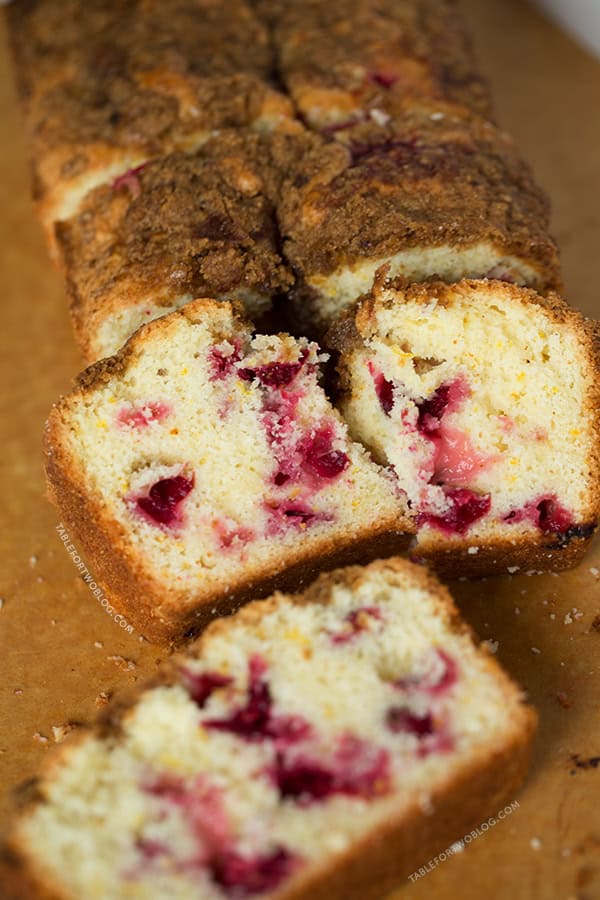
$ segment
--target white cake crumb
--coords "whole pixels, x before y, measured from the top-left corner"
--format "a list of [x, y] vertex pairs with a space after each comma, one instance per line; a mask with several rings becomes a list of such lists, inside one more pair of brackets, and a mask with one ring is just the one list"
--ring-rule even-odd
[[530, 841], [530, 845], [532, 849], [536, 850], [536, 851], [541, 849], [542, 845], [541, 841], [538, 837], [533, 837]]
[[541, 650], [539, 648], [535, 647], [531, 647], [531, 652], [537, 655], [541, 654]]

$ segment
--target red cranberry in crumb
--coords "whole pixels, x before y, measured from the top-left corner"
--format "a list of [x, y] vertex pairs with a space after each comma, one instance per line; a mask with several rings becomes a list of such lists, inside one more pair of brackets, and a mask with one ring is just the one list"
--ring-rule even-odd
[[301, 353], [298, 361], [293, 363], [287, 362], [273, 362], [254, 368], [243, 368], [238, 370], [238, 375], [242, 380], [249, 381], [256, 379], [265, 387], [274, 387], [278, 388], [288, 386], [294, 379], [304, 364], [309, 354], [308, 348], [304, 348]]
[[341, 631], [331, 635], [331, 641], [336, 644], [348, 642], [361, 632], [369, 629], [369, 617], [382, 622], [383, 617], [379, 608], [375, 606], [365, 606], [352, 611], [345, 618], [345, 626]]
[[373, 363], [369, 362], [368, 365], [369, 371], [374, 381], [375, 391], [380, 403], [381, 407], [385, 414], [389, 416], [394, 405], [394, 383], [386, 378], [383, 374]]
[[228, 718], [205, 720], [203, 724], [207, 728], [229, 732], [249, 741], [260, 741], [268, 738], [285, 742], [293, 742], [308, 736], [311, 727], [299, 716], [277, 716], [272, 714], [272, 701], [269, 685], [263, 677], [267, 666], [260, 657], [254, 655], [249, 662], [249, 683], [246, 704], [234, 710]]
[[419, 514], [417, 518], [417, 526], [429, 525], [447, 534], [464, 534], [472, 524], [487, 514], [491, 507], [491, 497], [489, 493], [483, 494], [478, 494], [468, 489], [447, 490], [446, 497], [449, 502], [449, 508], [441, 515]]
[[334, 450], [332, 445], [335, 434], [332, 426], [328, 424], [317, 430], [313, 436], [305, 441], [302, 447], [305, 463], [312, 472], [321, 478], [330, 479], [338, 477], [350, 464], [349, 458], [345, 452], [338, 450]]
[[441, 420], [445, 413], [454, 411], [471, 392], [464, 378], [460, 377], [453, 381], [440, 385], [432, 395], [417, 404], [419, 411], [417, 427], [420, 432], [428, 436], [433, 436], [439, 431]]
[[322, 801], [335, 794], [341, 794], [371, 799], [386, 793], [390, 788], [389, 757], [387, 751], [351, 735], [342, 735], [332, 759], [324, 763], [307, 755], [292, 752], [279, 754], [272, 776], [282, 796], [296, 799], [299, 804], [306, 805], [316, 801]]
[[112, 189], [116, 191], [124, 189], [129, 191], [133, 199], [137, 198], [141, 192], [141, 183], [138, 174], [149, 164], [146, 162], [128, 170], [124, 173], [113, 180], [112, 185]]
[[430, 713], [419, 716], [402, 707], [394, 706], [388, 709], [386, 716], [386, 724], [389, 730], [395, 733], [407, 733], [415, 736], [421, 738], [432, 734], [434, 730], [433, 719]]
[[573, 524], [573, 515], [559, 503], [555, 495], [551, 495], [533, 500], [520, 509], [511, 511], [504, 519], [507, 523], [516, 523], [528, 520], [546, 534], [561, 534], [567, 532]]
[[397, 76], [381, 71], [378, 71], [370, 73], [369, 77], [372, 82], [386, 89], [389, 89], [395, 85], [398, 79]]
[[179, 518], [178, 508], [183, 499], [189, 494], [194, 485], [194, 479], [180, 475], [163, 479], [152, 485], [147, 496], [138, 498], [137, 503], [138, 507], [156, 523], [169, 526], [176, 523]]
[[240, 361], [241, 357], [241, 347], [239, 341], [234, 341], [230, 348], [220, 347], [215, 346], [211, 347], [208, 353], [208, 358], [211, 381], [222, 380], [232, 373], [236, 363]]
[[213, 692], [218, 689], [230, 685], [233, 679], [229, 676], [216, 672], [193, 673], [184, 668], [182, 672], [186, 688], [192, 700], [202, 709], [206, 702]]
[[419, 676], [408, 676], [394, 682], [394, 687], [404, 691], [413, 692], [424, 692], [432, 696], [439, 696], [451, 688], [458, 680], [458, 667], [456, 661], [442, 649], [436, 648], [427, 653], [424, 659], [418, 668], [424, 672]]
[[276, 889], [282, 881], [291, 875], [299, 862], [299, 858], [280, 845], [268, 854], [253, 856], [244, 856], [234, 851], [230, 851], [216, 856], [210, 866], [212, 878], [227, 894], [238, 897], [249, 896]]
[[142, 428], [154, 422], [159, 422], [166, 418], [171, 412], [170, 408], [165, 404], [161, 402], [150, 402], [133, 408], [128, 407], [124, 407], [119, 410], [116, 417], [118, 425], [126, 427]]

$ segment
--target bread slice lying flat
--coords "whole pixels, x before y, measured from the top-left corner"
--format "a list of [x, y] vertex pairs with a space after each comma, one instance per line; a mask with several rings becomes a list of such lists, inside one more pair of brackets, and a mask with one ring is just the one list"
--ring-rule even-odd
[[26, 793], [27, 802], [11, 829], [12, 884], [28, 883], [30, 900], [43, 896], [59, 900], [163, 900], [219, 900], [252, 896], [284, 900], [374, 900], [513, 799], [526, 771], [535, 717], [518, 690], [487, 652], [477, 649], [445, 589], [420, 568], [396, 559], [323, 575], [300, 596], [275, 595], [217, 623], [155, 683], [143, 686], [132, 699], [114, 706], [96, 727], [60, 747]]

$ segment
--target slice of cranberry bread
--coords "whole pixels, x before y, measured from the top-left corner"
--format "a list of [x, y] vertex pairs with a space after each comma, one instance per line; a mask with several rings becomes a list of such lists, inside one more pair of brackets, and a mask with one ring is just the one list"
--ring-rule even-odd
[[88, 194], [77, 216], [57, 227], [58, 246], [66, 269], [75, 333], [87, 363], [116, 352], [138, 326], [201, 296], [237, 298], [243, 302], [249, 315], [255, 319], [270, 308], [272, 297], [290, 288], [293, 276], [280, 256], [274, 212], [280, 182], [277, 167], [270, 165], [271, 144], [279, 137], [229, 130], [210, 140], [195, 154], [174, 154], [154, 161]]
[[383, 272], [372, 294], [340, 328], [332, 340], [342, 349], [340, 364], [345, 393], [340, 406], [353, 436], [366, 444], [380, 463], [389, 465], [407, 495], [418, 529], [415, 553], [450, 575], [480, 574], [519, 569], [557, 569], [569, 567], [581, 557], [600, 519], [600, 410], [598, 339], [597, 327], [554, 295], [545, 299], [528, 290], [498, 281], [466, 281], [453, 286], [435, 283], [406, 287], [385, 281]]
[[177, 658], [160, 682], [142, 687], [134, 698], [109, 711], [101, 726], [58, 748], [42, 777], [28, 787], [30, 799], [11, 830], [14, 881], [25, 874], [57, 900], [179, 897], [183, 900], [216, 900], [254, 896], [291, 900], [377, 900], [409, 873], [514, 798], [527, 767], [535, 714], [489, 654], [477, 648], [444, 589], [420, 567], [394, 559], [323, 575], [301, 596], [278, 595], [250, 605], [233, 617], [213, 624], [189, 654]]
[[314, 331], [332, 323], [357, 297], [371, 288], [376, 269], [389, 262], [392, 273], [418, 283], [435, 275], [447, 282], [490, 275], [543, 290], [560, 285], [556, 246], [548, 233], [549, 206], [508, 136], [461, 108], [440, 103], [407, 104], [403, 116], [391, 126], [361, 126], [347, 149], [336, 143], [309, 150], [290, 181], [278, 209], [284, 249], [299, 278], [294, 307], [299, 324]]
[[[227, 5], [179, 0], [175, 3], [141, 2], [128, 4], [121, 10], [118, 3], [99, 21], [105, 26], [85, 45], [88, 27], [81, 25], [81, 42], [65, 38], [64, 50], [60, 27], [54, 38], [47, 27], [55, 20], [54, 3], [37, 4], [11, 16], [15, 35], [17, 68], [22, 68], [31, 54], [23, 49], [30, 29], [41, 28], [57, 67], [47, 74], [41, 67], [42, 84], [34, 78], [34, 97], [27, 106], [26, 122], [30, 140], [34, 179], [34, 195], [53, 250], [53, 225], [75, 214], [84, 195], [99, 184], [107, 184], [152, 158], [177, 150], [190, 151], [202, 144], [217, 128], [251, 125], [260, 128], [271, 127], [292, 114], [289, 101], [267, 85], [270, 57], [266, 32], [242, 0], [231, 0]], [[80, 5], [78, 22], [86, 19], [85, 3]], [[65, 34], [74, 31], [71, 23]], [[37, 52], [46, 58], [40, 45]]]
[[257, 4], [258, 11], [271, 26], [279, 73], [303, 118], [310, 126], [337, 138], [347, 135], [357, 123], [371, 120], [379, 122], [401, 115], [402, 105], [407, 98], [447, 99], [464, 105], [487, 117], [490, 109], [489, 93], [475, 64], [460, 12], [454, 0], [413, 0], [402, 3], [395, 0], [341, 0], [335, 3], [324, 3], [320, 0], [267, 0]]
[[296, 583], [316, 567], [383, 554], [402, 543], [404, 500], [362, 447], [348, 440], [346, 426], [329, 403], [319, 383], [321, 357], [317, 345], [285, 335], [254, 336], [229, 302], [199, 300], [140, 329], [118, 355], [92, 366], [80, 378], [73, 392], [52, 409], [47, 430], [47, 470], [51, 493], [98, 578], [136, 628], [151, 639], [162, 641], [180, 638], [245, 599], [272, 591], [274, 583]]

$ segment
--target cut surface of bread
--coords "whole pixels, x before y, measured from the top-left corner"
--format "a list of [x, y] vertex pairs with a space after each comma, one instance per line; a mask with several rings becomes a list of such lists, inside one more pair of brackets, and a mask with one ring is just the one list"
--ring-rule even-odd
[[47, 433], [47, 470], [52, 494], [64, 518], [79, 539], [98, 578], [134, 625], [150, 639], [172, 640], [207, 621], [232, 598], [250, 594], [301, 566], [321, 565], [341, 554], [361, 560], [361, 544], [368, 541], [383, 556], [378, 539], [398, 540], [405, 527], [404, 500], [361, 446], [348, 440], [345, 424], [329, 403], [319, 383], [320, 354], [317, 345], [285, 335], [254, 336], [229, 302], [197, 301], [140, 329], [119, 355], [94, 365], [81, 376], [75, 390], [51, 411]]
[[109, 712], [98, 729], [78, 736], [56, 752], [11, 832], [12, 859], [54, 898], [80, 900], [175, 897], [184, 900], [210, 900], [256, 896], [292, 900], [371, 900], [512, 799], [525, 773], [536, 718], [519, 691], [487, 652], [477, 649], [445, 590], [419, 567], [395, 559], [323, 575], [302, 596], [275, 595], [211, 626], [188, 655], [178, 657], [160, 683], [142, 687], [134, 698]]
[[282, 176], [271, 155], [278, 140], [285, 146], [293, 137], [281, 135], [259, 135], [248, 130], [228, 130], [211, 139], [195, 154], [173, 154], [150, 163], [89, 194], [75, 217], [57, 227], [58, 244], [67, 274], [76, 337], [88, 363], [116, 352], [139, 326], [200, 296], [238, 298], [254, 320], [271, 307], [272, 298], [290, 288], [293, 278], [279, 251], [274, 210]]
[[406, 104], [403, 116], [390, 126], [362, 125], [347, 149], [336, 143], [309, 151], [305, 157], [306, 177], [302, 180], [295, 172], [278, 208], [285, 253], [299, 276], [294, 307], [299, 324], [314, 331], [329, 324], [372, 285], [375, 271], [386, 262], [393, 273], [416, 283], [435, 276], [449, 283], [467, 277], [493, 276], [544, 291], [560, 284], [556, 246], [548, 233], [548, 205], [511, 141], [503, 132], [459, 107], [441, 103]]
[[344, 393], [340, 407], [353, 436], [363, 441], [380, 463], [389, 465], [407, 496], [418, 528], [416, 554], [457, 575], [512, 569], [552, 569], [574, 564], [591, 538], [600, 517], [599, 469], [600, 451], [597, 329], [555, 295], [544, 300], [532, 291], [497, 281], [466, 281], [456, 285], [432, 283], [407, 287], [385, 281], [383, 272], [372, 294], [339, 329], [334, 341], [342, 351], [340, 361]]
[[408, 4], [393, 0], [342, 0], [333, 4], [312, 0], [258, 4], [258, 9], [271, 26], [279, 73], [303, 118], [310, 126], [344, 140], [357, 124], [366, 121], [386, 122], [402, 114], [402, 105], [408, 98], [446, 100], [459, 103], [485, 116], [489, 116], [490, 102], [488, 90], [474, 62], [469, 42], [456, 3], [443, 0], [414, 0]]

